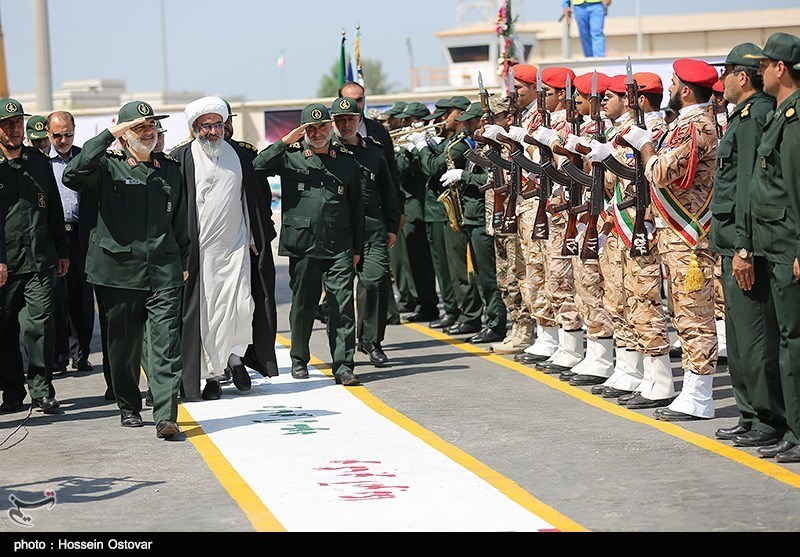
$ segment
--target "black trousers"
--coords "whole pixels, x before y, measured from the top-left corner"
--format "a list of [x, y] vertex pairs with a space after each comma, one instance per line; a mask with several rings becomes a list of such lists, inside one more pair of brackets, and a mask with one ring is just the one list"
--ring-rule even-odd
[[54, 316], [56, 334], [55, 341], [55, 362], [67, 362], [71, 358], [74, 363], [87, 358], [91, 352], [91, 343], [94, 331], [95, 309], [93, 287], [86, 281], [85, 270], [85, 254], [80, 242], [78, 224], [70, 224], [67, 231], [70, 267], [66, 277], [56, 278], [55, 293]]

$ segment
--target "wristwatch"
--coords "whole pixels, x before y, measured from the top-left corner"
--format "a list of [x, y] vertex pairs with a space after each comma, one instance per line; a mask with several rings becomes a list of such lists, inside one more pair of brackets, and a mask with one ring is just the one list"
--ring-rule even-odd
[[742, 248], [737, 251], [737, 255], [742, 259], [749, 259], [754, 254], [745, 248]]

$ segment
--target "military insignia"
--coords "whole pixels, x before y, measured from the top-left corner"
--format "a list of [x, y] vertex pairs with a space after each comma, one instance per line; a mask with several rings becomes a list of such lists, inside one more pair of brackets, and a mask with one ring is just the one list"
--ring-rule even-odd
[[743, 109], [741, 113], [741, 118], [745, 118], [749, 117], [750, 113], [750, 109], [752, 105], [752, 103], [748, 103]]
[[41, 208], [46, 208], [46, 194], [44, 193], [38, 193], [38, 206]]
[[135, 158], [131, 157], [127, 159], [129, 166], [134, 167], [138, 164]]
[[166, 211], [167, 213], [171, 213], [172, 211], [172, 206], [173, 206], [171, 201], [169, 201], [167, 202]]
[[38, 121], [34, 124], [34, 129], [37, 131], [43, 131], [45, 128], [44, 122]]
[[793, 106], [786, 111], [785, 116], [787, 120], [791, 119], [797, 116], [797, 112]]
[[158, 159], [154, 159], [153, 162], [153, 166], [156, 168], [160, 168], [160, 163]]
[[762, 169], [766, 169], [767, 167], [767, 162], [765, 157], [761, 157], [761, 159], [760, 164]]
[[15, 112], [19, 110], [16, 104], [12, 102], [8, 102], [6, 106], [6, 111], [10, 113]]
[[342, 99], [339, 104], [339, 108], [343, 110], [347, 110], [351, 108], [351, 103], [346, 99]]
[[305, 183], [298, 183], [297, 186], [297, 190], [300, 192], [304, 192], [305, 190]]
[[137, 111], [143, 116], [147, 116], [151, 114], [150, 109], [145, 103], [140, 103], [137, 107]]
[[311, 115], [312, 119], [317, 120], [318, 120], [322, 119], [323, 115], [322, 111], [318, 109], [314, 109], [311, 113]]
[[345, 186], [342, 185], [338, 186], [338, 194], [341, 195], [339, 196], [344, 195], [344, 187]]
[[330, 152], [330, 156], [333, 158], [336, 158], [336, 151], [332, 149]]
[[304, 153], [305, 157], [307, 158], [311, 157], [313, 153], [312, 152], [310, 149], [306, 149]]
[[362, 149], [365, 149], [366, 147], [366, 142], [363, 140], [362, 139], [361, 145]]
[[240, 141], [239, 143], [240, 147], [251, 150], [256, 153], [258, 152], [256, 147], [248, 142]]
[[21, 159], [22, 157], [22, 159], [27, 161], [28, 159], [28, 155], [27, 153], [23, 153]]

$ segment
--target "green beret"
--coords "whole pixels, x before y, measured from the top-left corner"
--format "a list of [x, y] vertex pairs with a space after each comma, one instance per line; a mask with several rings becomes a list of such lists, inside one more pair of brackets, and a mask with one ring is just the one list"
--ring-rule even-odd
[[47, 131], [46, 126], [47, 122], [47, 118], [39, 115], [34, 115], [29, 118], [26, 125], [26, 134], [29, 140], [40, 140], [47, 137]]
[[330, 116], [328, 108], [324, 105], [320, 103], [312, 103], [304, 108], [301, 114], [300, 124], [318, 124], [331, 122], [332, 120]]

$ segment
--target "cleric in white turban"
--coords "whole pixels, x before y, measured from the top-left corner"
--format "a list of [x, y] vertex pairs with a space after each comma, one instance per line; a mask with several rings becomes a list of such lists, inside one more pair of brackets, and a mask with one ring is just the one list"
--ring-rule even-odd
[[198, 99], [186, 105], [185, 114], [194, 139], [173, 149], [170, 155], [180, 162], [189, 206], [189, 234], [193, 242], [188, 264], [189, 277], [184, 286], [182, 339], [184, 396], [189, 399], [200, 397], [200, 379], [206, 379], [201, 398], [214, 400], [220, 397], [222, 379], [231, 376], [236, 387], [242, 392], [251, 389], [251, 380], [245, 364], [265, 376], [278, 375], [275, 354], [276, 311], [274, 301], [274, 265], [270, 243], [275, 236], [270, 207], [265, 195], [266, 188], [257, 184], [251, 161], [256, 154], [224, 139], [224, 123], [230, 114], [224, 99], [211, 96]]

